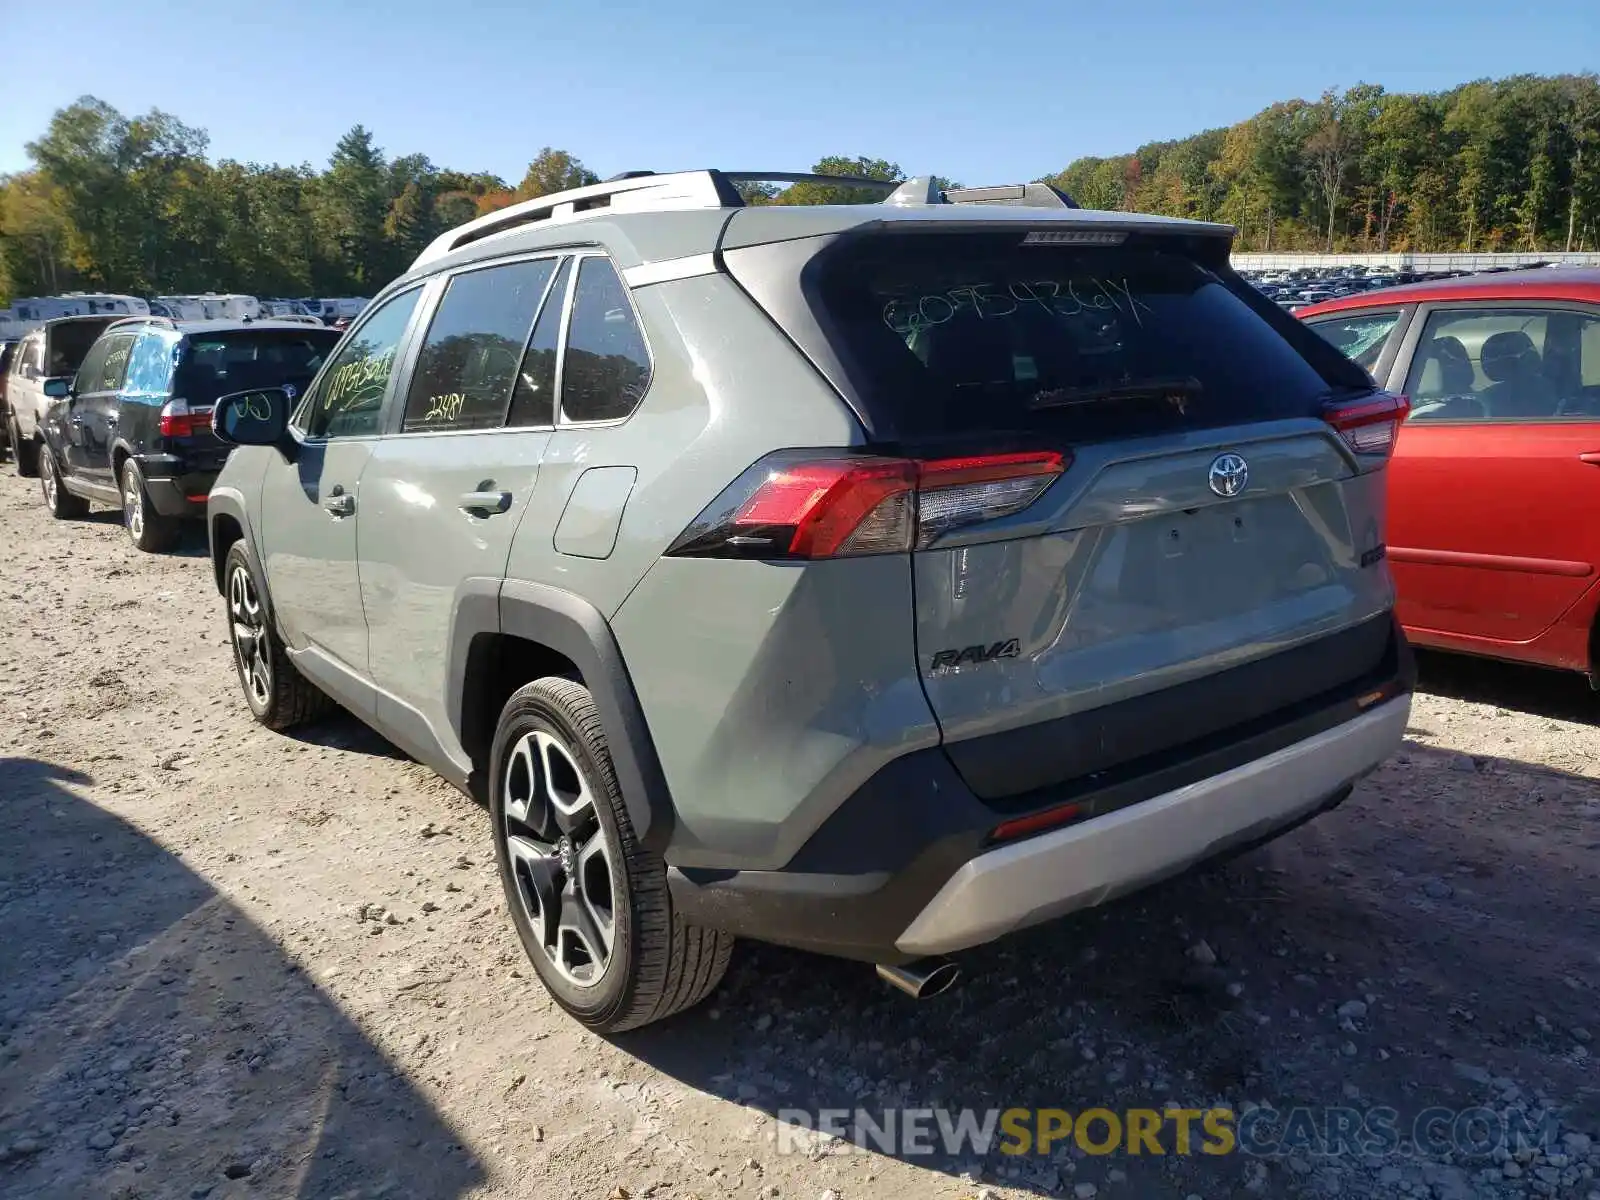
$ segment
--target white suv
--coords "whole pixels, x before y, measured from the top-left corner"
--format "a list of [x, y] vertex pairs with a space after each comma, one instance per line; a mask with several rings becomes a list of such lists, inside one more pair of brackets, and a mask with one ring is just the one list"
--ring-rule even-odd
[[39, 448], [43, 443], [42, 419], [50, 401], [45, 392], [46, 381], [57, 378], [71, 379], [96, 339], [109, 324], [124, 317], [113, 315], [87, 315], [50, 319], [24, 336], [12, 357], [5, 390], [8, 402], [7, 433], [17, 474], [28, 478], [37, 475]]

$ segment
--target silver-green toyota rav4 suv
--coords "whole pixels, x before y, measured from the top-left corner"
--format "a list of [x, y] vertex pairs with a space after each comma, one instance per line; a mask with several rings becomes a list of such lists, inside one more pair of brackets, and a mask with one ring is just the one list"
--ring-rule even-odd
[[635, 1027], [695, 1004], [718, 983], [737, 935], [865, 960], [914, 995], [946, 987], [955, 969], [941, 956], [1118, 896], [1214, 855], [1264, 840], [1336, 804], [1402, 740], [1413, 673], [1396, 621], [1384, 542], [1384, 469], [1406, 406], [1232, 272], [1229, 227], [1081, 209], [1042, 185], [946, 192], [915, 179], [873, 205], [743, 205], [736, 173], [631, 174], [512, 207], [446, 233], [373, 301], [302, 396], [259, 390], [220, 399], [213, 420], [234, 451], [208, 501], [212, 552], [246, 700], [261, 723], [281, 729], [336, 701], [461, 788], [486, 799], [512, 920], [542, 981], [564, 1008], [597, 1030]]

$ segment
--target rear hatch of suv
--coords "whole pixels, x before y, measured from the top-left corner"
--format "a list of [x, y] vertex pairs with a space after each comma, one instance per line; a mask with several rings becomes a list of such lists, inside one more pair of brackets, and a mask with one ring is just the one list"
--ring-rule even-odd
[[45, 340], [44, 353], [46, 377], [72, 378], [87, 355], [89, 350], [107, 326], [126, 317], [94, 315], [58, 318], [45, 323]]
[[1383, 556], [1383, 468], [1404, 408], [1227, 269], [1227, 238], [1200, 226], [1121, 230], [1027, 217], [1007, 221], [882, 223], [865, 230], [729, 251], [728, 269], [840, 390], [863, 424], [865, 463], [909, 463], [915, 513], [910, 537], [920, 678], [954, 764], [977, 795], [1001, 807], [1028, 806], [1046, 789], [1161, 760], [1365, 686], [1393, 655], [1392, 586]]
[[162, 410], [161, 433], [175, 447], [183, 452], [189, 471], [202, 472], [219, 470], [231, 449], [212, 433], [210, 415], [218, 397], [255, 388], [287, 387], [296, 394], [307, 386], [340, 339], [338, 331], [306, 325], [275, 327], [270, 326], [194, 331], [181, 342], [171, 387], [172, 398]]

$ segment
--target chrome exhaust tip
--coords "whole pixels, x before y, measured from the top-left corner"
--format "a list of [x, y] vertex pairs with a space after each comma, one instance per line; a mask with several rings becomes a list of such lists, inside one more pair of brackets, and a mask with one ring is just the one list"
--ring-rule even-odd
[[898, 966], [877, 964], [876, 969], [878, 976], [892, 986], [915, 999], [927, 999], [946, 992], [958, 982], [961, 974], [959, 966], [951, 960], [942, 958], [925, 958]]

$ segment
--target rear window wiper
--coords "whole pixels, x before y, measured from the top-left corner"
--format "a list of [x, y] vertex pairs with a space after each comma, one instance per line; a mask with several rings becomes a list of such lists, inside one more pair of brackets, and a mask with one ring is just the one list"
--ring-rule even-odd
[[1029, 408], [1035, 410], [1070, 407], [1133, 400], [1164, 400], [1180, 413], [1186, 411], [1188, 403], [1203, 394], [1204, 386], [1198, 379], [1191, 376], [1142, 379], [1090, 387], [1044, 389], [1036, 393], [1029, 401]]

